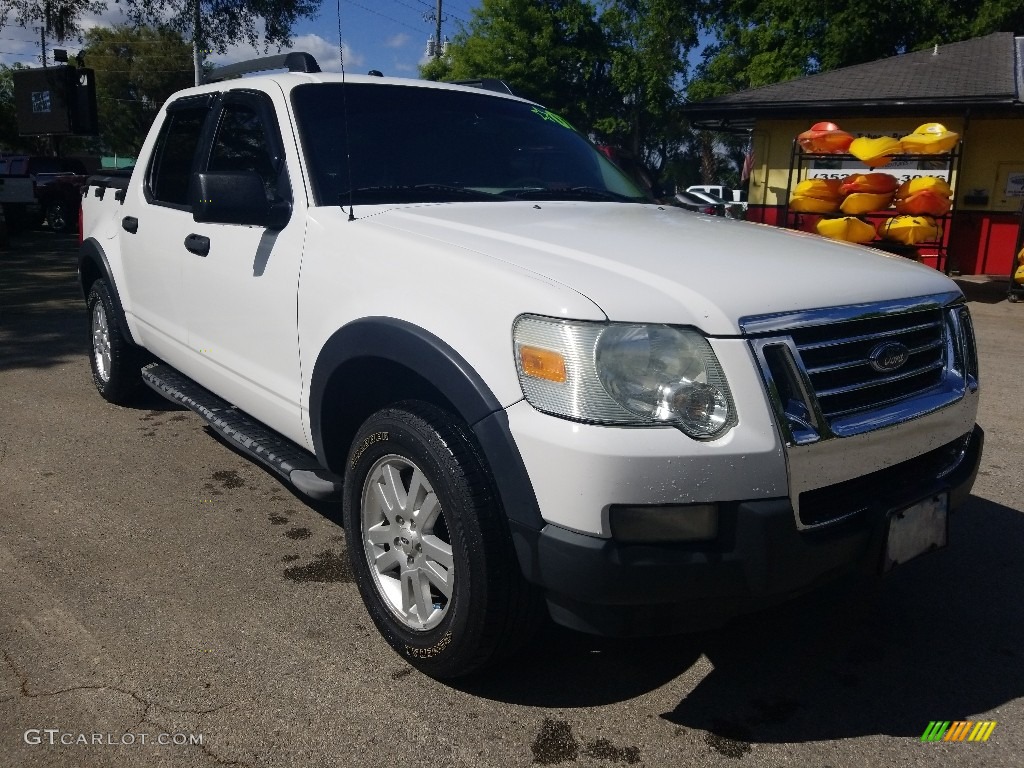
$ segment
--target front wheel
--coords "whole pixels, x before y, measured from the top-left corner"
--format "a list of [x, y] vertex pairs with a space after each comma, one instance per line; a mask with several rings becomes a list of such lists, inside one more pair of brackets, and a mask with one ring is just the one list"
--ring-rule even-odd
[[467, 674], [520, 646], [532, 628], [533, 597], [518, 568], [503, 511], [484, 461], [467, 427], [452, 415], [427, 403], [405, 402], [378, 412], [362, 425], [350, 449], [345, 475], [343, 512], [349, 555], [359, 590], [371, 617], [386, 641], [413, 666], [436, 678], [451, 678]]
[[93, 285], [88, 295], [87, 306], [90, 325], [90, 361], [93, 381], [101, 396], [109, 402], [117, 404], [125, 404], [131, 400], [141, 382], [141, 360], [137, 349], [124, 338], [117, 325], [115, 310], [106, 281], [98, 280]]

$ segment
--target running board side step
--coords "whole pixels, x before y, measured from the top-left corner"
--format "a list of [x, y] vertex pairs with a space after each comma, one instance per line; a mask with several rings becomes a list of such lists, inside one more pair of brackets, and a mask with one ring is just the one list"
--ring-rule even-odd
[[314, 500], [340, 501], [342, 496], [342, 479], [321, 466], [313, 454], [273, 431], [165, 363], [151, 363], [142, 369], [142, 380], [152, 389], [169, 400], [189, 408], [205, 420], [209, 426], [232, 445], [288, 482], [305, 495]]

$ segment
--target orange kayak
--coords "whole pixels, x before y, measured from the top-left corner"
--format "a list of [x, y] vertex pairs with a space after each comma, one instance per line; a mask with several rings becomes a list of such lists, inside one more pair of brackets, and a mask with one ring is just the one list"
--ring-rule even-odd
[[896, 211], [902, 214], [919, 215], [941, 216], [949, 212], [952, 204], [950, 198], [929, 190], [922, 190], [902, 199], [898, 199], [895, 204]]
[[810, 129], [798, 135], [797, 140], [804, 152], [832, 154], [837, 153], [846, 153], [850, 144], [854, 140], [852, 135], [840, 129], [835, 123], [827, 122], [814, 123]]
[[902, 183], [896, 191], [896, 198], [903, 199], [922, 191], [929, 191], [935, 194], [948, 197], [952, 195], [952, 189], [946, 181], [940, 178], [931, 176], [914, 178]]
[[856, 173], [848, 176], [841, 180], [840, 190], [844, 195], [854, 193], [890, 194], [896, 191], [899, 181], [889, 173]]

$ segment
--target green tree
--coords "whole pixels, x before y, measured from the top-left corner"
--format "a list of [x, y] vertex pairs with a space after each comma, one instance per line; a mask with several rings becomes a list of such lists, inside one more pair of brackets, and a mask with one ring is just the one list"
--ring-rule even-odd
[[504, 80], [517, 93], [555, 109], [575, 125], [589, 129], [603, 112], [600, 106], [611, 94], [609, 75], [610, 51], [596, 17], [596, 8], [586, 0], [482, 0], [467, 27], [458, 34], [450, 45], [447, 59], [433, 60], [422, 68], [421, 76], [430, 79], [465, 79], [492, 77]]
[[652, 177], [666, 169], [679, 149], [685, 126], [677, 113], [687, 73], [687, 54], [697, 43], [698, 0], [602, 0], [596, 4], [587, 0], [482, 0], [467, 27], [456, 36], [447, 58], [430, 62], [421, 69], [421, 76], [431, 79], [467, 79], [492, 76], [506, 81], [516, 92], [556, 110], [584, 132], [623, 151], [630, 162], [644, 166]]
[[201, 78], [202, 61], [210, 52], [225, 53], [229, 45], [243, 40], [255, 47], [261, 42], [257, 22], [262, 18], [264, 25], [262, 40], [264, 47], [289, 45], [292, 27], [299, 19], [316, 17], [321, 3], [316, 0], [118, 0], [123, 6], [128, 19], [135, 25], [166, 25], [191, 41], [193, 48], [194, 82], [198, 84]]
[[192, 49], [176, 31], [166, 28], [116, 26], [112, 28], [94, 28], [85, 34], [84, 60], [96, 73], [97, 102], [100, 136], [107, 151], [121, 155], [136, 156], [149, 128], [164, 102], [175, 92], [193, 84]]
[[687, 127], [679, 112], [688, 73], [688, 54], [698, 43], [698, 8], [696, 3], [683, 0], [615, 0], [607, 5], [600, 19], [612, 52], [611, 80], [617, 94], [621, 95], [621, 104], [597, 121], [596, 130], [611, 143], [626, 149], [649, 169], [654, 177], [662, 176], [681, 150]]
[[704, 51], [702, 62], [688, 92], [691, 99], [697, 100], [874, 60], [911, 51], [1001, 31], [1024, 31], [1024, 4], [1016, 0], [907, 0], [723, 0], [705, 5], [704, 25], [716, 41]]
[[43, 27], [46, 36], [55, 38], [59, 43], [76, 36], [80, 33], [79, 20], [82, 15], [89, 13], [99, 13], [107, 9], [106, 0], [4, 0], [0, 5], [0, 27], [5, 26], [12, 21], [23, 27]]

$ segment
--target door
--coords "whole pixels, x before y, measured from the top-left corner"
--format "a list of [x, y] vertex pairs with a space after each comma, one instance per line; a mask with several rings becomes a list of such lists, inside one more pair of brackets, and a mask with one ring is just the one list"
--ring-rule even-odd
[[118, 209], [123, 266], [128, 297], [126, 311], [136, 319], [141, 343], [160, 357], [175, 365], [180, 365], [185, 355], [187, 339], [181, 281], [184, 234], [188, 232], [192, 222], [188, 191], [207, 119], [217, 94], [183, 98], [169, 104], [163, 125], [150, 153], [148, 166], [135, 172], [144, 174], [142, 184], [131, 184], [124, 205]]
[[199, 167], [207, 172], [250, 171], [259, 174], [269, 201], [276, 206], [292, 206], [291, 218], [282, 230], [245, 225], [191, 222], [183, 232], [190, 236], [192, 251], [186, 251], [182, 265], [183, 303], [194, 379], [297, 442], [303, 442], [299, 404], [300, 384], [297, 327], [297, 288], [304, 233], [305, 199], [293, 196], [291, 178], [301, 179], [294, 141], [284, 144], [276, 115], [287, 110], [283, 95], [254, 90], [227, 91], [214, 113], [209, 151]]

